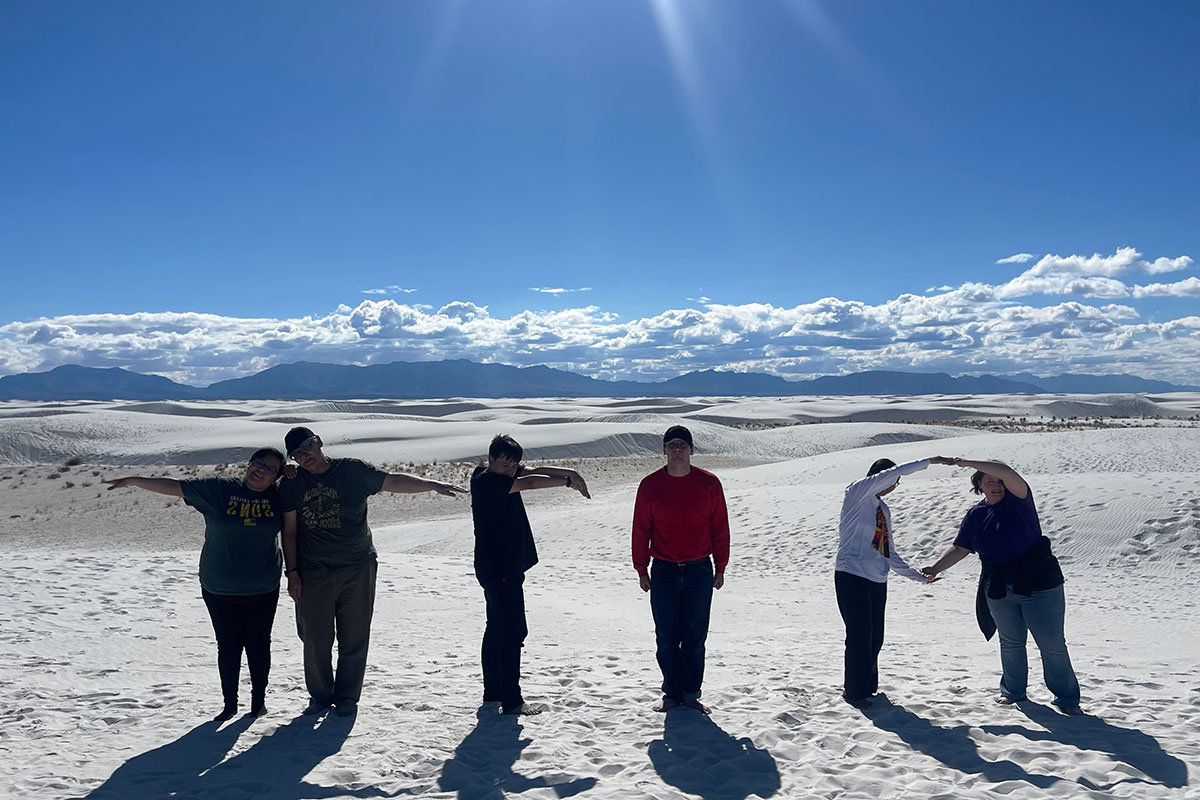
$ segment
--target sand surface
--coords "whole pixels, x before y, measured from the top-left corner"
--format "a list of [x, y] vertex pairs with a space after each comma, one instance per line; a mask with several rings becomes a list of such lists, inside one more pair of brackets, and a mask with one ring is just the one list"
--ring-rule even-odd
[[[1039, 798], [1200, 797], [1200, 646], [1193, 630], [1200, 572], [1200, 395], [726, 399], [170, 404], [0, 404], [0, 796], [18, 798], [559, 798]], [[537, 718], [515, 719], [480, 711], [479, 649], [484, 601], [472, 573], [469, 500], [427, 496], [376, 497], [370, 510], [381, 565], [371, 655], [361, 712], [355, 719], [299, 717], [306, 700], [291, 602], [282, 602], [276, 622], [268, 717], [208, 723], [219, 704], [214, 642], [195, 576], [203, 520], [179, 501], [140, 491], [104, 492], [99, 480], [127, 473], [185, 477], [233, 471], [253, 447], [278, 443], [287, 427], [303, 422], [321, 433], [332, 455], [358, 456], [402, 470], [462, 481], [494, 432], [511, 432], [539, 459], [572, 466], [589, 478], [592, 501], [568, 490], [544, 490], [525, 497], [541, 558], [526, 582], [530, 634], [524, 655], [524, 692], [551, 709]], [[976, 560], [967, 560], [933, 586], [892, 578], [879, 701], [862, 712], [839, 702], [842, 628], [833, 597], [832, 569], [842, 488], [882, 455], [900, 461], [937, 454], [1004, 459], [1028, 478], [1068, 579], [1067, 635], [1090, 717], [1064, 718], [1053, 709], [1031, 644], [1031, 702], [1010, 709], [994, 706], [1000, 659], [973, 624]], [[715, 596], [704, 696], [714, 715], [651, 712], [659, 681], [649, 608], [628, 561], [629, 524], [637, 481], [658, 465], [661, 430], [678, 421], [691, 426], [699, 444], [695, 462], [722, 477], [731, 510], [733, 549], [726, 587]], [[965, 470], [935, 466], [906, 478], [890, 499], [899, 551], [914, 565], [928, 564], [946, 547], [971, 502]]]

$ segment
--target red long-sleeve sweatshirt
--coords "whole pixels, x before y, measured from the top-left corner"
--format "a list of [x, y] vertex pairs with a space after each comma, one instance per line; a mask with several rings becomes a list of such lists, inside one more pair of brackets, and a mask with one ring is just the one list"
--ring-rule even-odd
[[727, 509], [722, 487], [718, 478], [710, 472], [693, 466], [687, 476], [675, 477], [668, 474], [665, 467], [645, 477], [639, 486], [635, 503], [632, 536], [633, 565], [639, 574], [645, 574], [652, 557], [673, 562], [692, 561], [712, 554], [716, 573], [724, 572], [729, 559], [730, 531]]

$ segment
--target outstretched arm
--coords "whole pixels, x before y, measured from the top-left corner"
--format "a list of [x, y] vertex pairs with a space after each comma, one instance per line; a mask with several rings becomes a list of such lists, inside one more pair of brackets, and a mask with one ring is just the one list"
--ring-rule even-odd
[[510, 493], [544, 488], [565, 487], [574, 489], [586, 498], [590, 498], [590, 493], [583, 477], [575, 470], [545, 466], [526, 468], [513, 483]]
[[953, 545], [931, 566], [925, 567], [920, 570], [929, 582], [936, 580], [938, 575], [965, 558], [966, 556], [970, 555], [971, 551], [958, 545]]
[[391, 493], [418, 493], [432, 491], [442, 495], [451, 496], [462, 493], [466, 493], [465, 489], [457, 485], [421, 478], [413, 475], [402, 473], [392, 473], [387, 475], [383, 483], [382, 490]]
[[183, 494], [180, 480], [165, 478], [153, 478], [133, 476], [109, 480], [105, 480], [101, 483], [108, 484], [108, 491], [132, 486], [138, 488], [165, 495], [182, 498]]
[[948, 460], [955, 465], [975, 469], [991, 476], [1001, 479], [1004, 483], [1006, 491], [1010, 492], [1020, 499], [1025, 500], [1029, 494], [1029, 487], [1025, 480], [1013, 469], [1004, 463], [996, 461], [980, 461], [957, 458], [953, 458]]

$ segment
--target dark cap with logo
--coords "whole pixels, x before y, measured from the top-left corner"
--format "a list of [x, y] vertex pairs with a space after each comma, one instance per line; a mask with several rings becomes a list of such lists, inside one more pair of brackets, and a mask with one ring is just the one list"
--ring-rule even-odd
[[690, 446], [694, 446], [691, 432], [685, 427], [680, 425], [670, 426], [665, 433], [663, 439], [664, 445], [675, 439], [679, 439], [684, 441]]
[[285, 452], [290, 456], [293, 451], [309, 439], [317, 436], [311, 429], [302, 426], [293, 428], [285, 435]]

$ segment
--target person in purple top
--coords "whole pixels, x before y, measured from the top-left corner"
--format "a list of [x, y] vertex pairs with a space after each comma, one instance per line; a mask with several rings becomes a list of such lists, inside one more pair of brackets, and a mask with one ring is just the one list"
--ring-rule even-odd
[[982, 568], [976, 603], [977, 618], [987, 640], [999, 631], [1002, 674], [998, 704], [1009, 705], [1026, 700], [1028, 669], [1026, 647], [1027, 633], [1032, 633], [1041, 654], [1045, 683], [1055, 696], [1055, 703], [1065, 715], [1081, 715], [1080, 691], [1066, 645], [1064, 631], [1065, 602], [1063, 573], [1042, 532], [1030, 486], [1014, 469], [1000, 462], [953, 458], [951, 464], [976, 469], [971, 479], [973, 491], [984, 496], [982, 501], [967, 511], [953, 545], [931, 566], [921, 570], [930, 581], [974, 551], [979, 554]]

